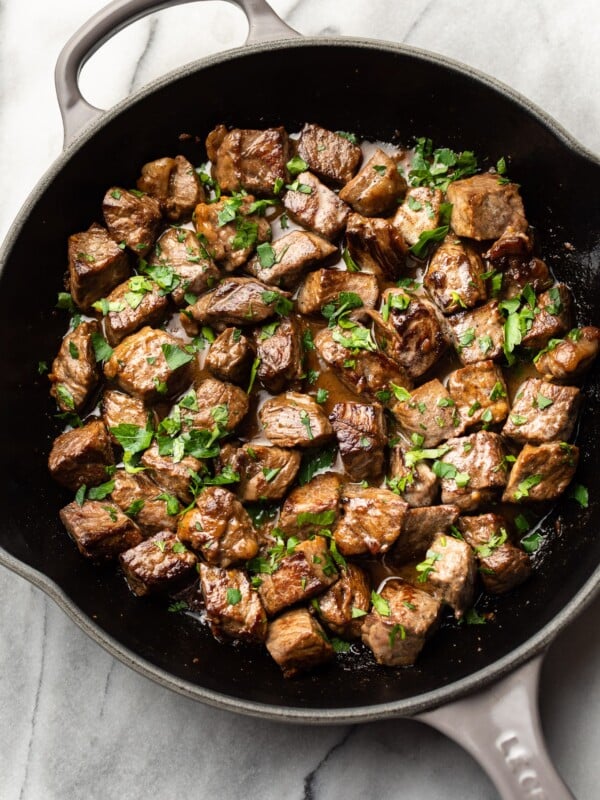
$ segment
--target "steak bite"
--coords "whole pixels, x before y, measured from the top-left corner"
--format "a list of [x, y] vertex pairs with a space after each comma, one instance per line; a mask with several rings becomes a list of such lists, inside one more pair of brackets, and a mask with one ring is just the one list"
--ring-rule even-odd
[[301, 456], [299, 452], [278, 447], [255, 444], [245, 444], [240, 447], [231, 444], [227, 444], [222, 447], [219, 459], [221, 465], [229, 465], [240, 477], [240, 482], [235, 486], [237, 495], [242, 502], [255, 502], [261, 500], [278, 500], [283, 497], [294, 480], [300, 466]]
[[324, 412], [312, 397], [296, 392], [288, 392], [269, 399], [265, 402], [258, 413], [259, 419], [268, 439], [275, 444], [284, 447], [316, 447], [331, 439], [334, 435], [333, 430]]
[[355, 402], [341, 402], [334, 405], [329, 418], [338, 441], [340, 455], [346, 472], [352, 481], [359, 482], [369, 479], [376, 479], [382, 475], [384, 468], [384, 448], [386, 444], [385, 424], [382, 407], [378, 404], [366, 404]]
[[356, 213], [351, 213], [348, 218], [346, 229], [346, 241], [349, 253], [355, 262], [365, 271], [373, 273], [381, 279], [394, 281], [400, 277], [405, 266], [407, 247], [401, 234], [389, 220], [376, 217], [367, 218]]
[[238, 192], [242, 189], [260, 195], [273, 195], [275, 182], [286, 182], [288, 177], [286, 164], [289, 159], [289, 142], [287, 133], [283, 127], [269, 128], [263, 130], [241, 129], [235, 128], [227, 132], [224, 126], [220, 125], [207, 136], [207, 150], [213, 163], [213, 176], [224, 192]]
[[119, 285], [110, 293], [106, 299], [111, 309], [106, 316], [104, 324], [106, 337], [110, 345], [114, 347], [125, 338], [145, 326], [158, 327], [165, 317], [169, 306], [168, 297], [160, 292], [158, 285], [138, 275]]
[[597, 356], [600, 348], [600, 329], [592, 326], [587, 326], [570, 331], [566, 338], [556, 343], [554, 347], [548, 347], [533, 360], [537, 371], [547, 380], [566, 380], [578, 377], [588, 370]]
[[554, 440], [568, 440], [573, 432], [581, 400], [580, 390], [576, 387], [556, 385], [534, 378], [523, 381], [516, 393], [511, 413], [502, 431], [503, 435], [521, 443], [539, 444]]
[[281, 510], [278, 526], [287, 537], [295, 536], [304, 539], [317, 533], [324, 528], [331, 529], [335, 524], [338, 517], [342, 485], [341, 476], [336, 473], [328, 472], [314, 477], [304, 485], [295, 486], [285, 500]]
[[62, 433], [55, 439], [48, 460], [48, 468], [53, 478], [60, 484], [73, 491], [77, 491], [82, 485], [93, 486], [108, 481], [108, 468], [115, 464], [110, 438], [102, 421], [96, 419], [83, 426]]
[[303, 314], [314, 314], [320, 312], [323, 306], [339, 299], [340, 293], [346, 293], [351, 292], [359, 296], [362, 301], [363, 307], [371, 309], [375, 307], [379, 296], [379, 286], [375, 275], [367, 273], [351, 273], [346, 271], [330, 269], [319, 269], [308, 274], [300, 286], [297, 298], [297, 307], [299, 312]]
[[403, 203], [397, 210], [393, 220], [394, 225], [400, 233], [408, 246], [415, 245], [424, 231], [435, 229], [440, 223], [440, 207], [443, 200], [443, 193], [438, 189], [431, 189], [427, 187], [416, 187], [408, 190]]
[[508, 226], [501, 235], [489, 248], [482, 256], [487, 260], [489, 260], [502, 267], [513, 258], [517, 258], [522, 261], [527, 259], [531, 254], [533, 246], [532, 237], [525, 232]]
[[498, 491], [506, 485], [507, 480], [503, 441], [499, 435], [491, 432], [480, 431], [471, 435], [449, 440], [446, 445], [450, 448], [441, 458], [441, 499], [443, 504], [455, 504], [463, 511], [471, 511], [494, 499]]
[[428, 637], [437, 627], [441, 606], [439, 600], [399, 579], [385, 585], [380, 594], [383, 601], [364, 618], [362, 629], [362, 640], [372, 651], [378, 663], [388, 666], [408, 666], [414, 664]]
[[118, 243], [123, 242], [137, 256], [143, 256], [150, 250], [156, 238], [161, 220], [161, 208], [159, 202], [154, 198], [146, 194], [139, 196], [130, 191], [117, 187], [111, 187], [105, 194], [102, 207], [105, 221], [111, 237]]
[[434, 447], [443, 441], [461, 433], [464, 429], [464, 425], [459, 415], [454, 401], [446, 389], [438, 379], [434, 379], [403, 395], [401, 400], [397, 395], [392, 407], [392, 412], [403, 430], [409, 436], [415, 434], [422, 439], [422, 446], [426, 448]]
[[191, 163], [183, 155], [179, 155], [174, 158], [164, 157], [145, 164], [142, 168], [140, 177], [137, 181], [137, 189], [153, 197], [158, 201], [165, 216], [171, 222], [177, 222], [189, 220], [196, 205], [205, 200], [205, 193], [197, 175]]
[[496, 361], [503, 356], [505, 319], [499, 309], [498, 302], [494, 300], [472, 310], [453, 315], [449, 318], [455, 347], [462, 364], [467, 365], [490, 359]]
[[504, 299], [509, 299], [519, 296], [525, 287], [529, 285], [535, 293], [539, 293], [552, 286], [553, 280], [549, 270], [545, 262], [538, 258], [533, 258], [526, 260], [514, 257], [507, 259], [507, 264], [502, 272], [500, 296]]
[[350, 209], [334, 192], [318, 180], [316, 176], [309, 172], [304, 172], [299, 175], [285, 194], [283, 202], [286, 211], [293, 221], [321, 235], [330, 240], [334, 240], [339, 237], [346, 223]]
[[91, 559], [104, 560], [114, 558], [124, 551], [142, 542], [142, 536], [136, 524], [115, 506], [104, 501], [87, 500], [81, 505], [76, 501], [69, 504], [59, 512], [62, 523], [82, 554]]
[[163, 531], [125, 551], [119, 557], [120, 564], [130, 589], [139, 597], [151, 594], [176, 591], [194, 576], [197, 559], [194, 553], [186, 549], [173, 533]]
[[197, 296], [214, 287], [220, 279], [220, 272], [208, 254], [206, 249], [193, 231], [181, 228], [169, 228], [160, 236], [149, 258], [149, 267], [163, 267], [166, 271], [173, 270], [179, 281], [174, 281], [177, 285], [171, 289], [171, 295], [174, 301], [179, 307], [187, 303], [185, 296], [191, 294]]
[[408, 506], [403, 500], [389, 490], [372, 487], [363, 488], [359, 486], [349, 485], [344, 488], [341, 498], [341, 517], [334, 531], [334, 538], [339, 551], [346, 557], [370, 554], [374, 555], [387, 552], [394, 543], [400, 534]]
[[105, 296], [117, 285], [128, 277], [130, 271], [127, 255], [109, 235], [106, 229], [94, 222], [87, 231], [71, 235], [68, 242], [69, 286], [74, 303], [84, 311], [89, 310], [94, 302]]
[[501, 368], [489, 360], [478, 362], [454, 371], [448, 376], [447, 387], [450, 395], [454, 401], [466, 428], [472, 427], [483, 423], [487, 425], [495, 425], [505, 420], [509, 411], [509, 405], [507, 397], [507, 388]]
[[254, 558], [258, 551], [258, 544], [255, 532], [247, 512], [233, 493], [219, 486], [207, 486], [195, 500], [195, 506], [180, 517], [177, 532], [178, 538], [185, 544], [201, 554], [205, 562], [212, 565], [227, 567]]
[[120, 469], [113, 474], [114, 487], [111, 493], [111, 499], [125, 513], [135, 521], [144, 536], [151, 536], [158, 533], [168, 531], [175, 531], [177, 526], [177, 514], [168, 514], [170, 506], [165, 499], [158, 499], [163, 492], [145, 473], [132, 474]]
[[298, 154], [307, 164], [309, 169], [327, 182], [338, 186], [346, 184], [354, 175], [362, 158], [361, 148], [344, 137], [338, 134], [314, 124], [305, 124], [297, 144]]
[[406, 501], [409, 506], [413, 507], [428, 506], [433, 504], [439, 491], [438, 479], [431, 469], [424, 460], [419, 460], [413, 465], [408, 466], [407, 461], [406, 444], [398, 444], [391, 449], [389, 475], [387, 484]]
[[231, 431], [235, 429], [247, 414], [249, 406], [248, 396], [244, 390], [233, 384], [220, 381], [210, 377], [203, 380], [195, 391], [198, 411], [186, 410], [183, 422], [183, 427], [188, 430], [195, 429], [214, 430], [217, 426], [224, 431]]
[[269, 624], [266, 642], [267, 649], [274, 660], [281, 668], [285, 678], [293, 677], [303, 671], [307, 671], [334, 658], [334, 651], [322, 628], [312, 615], [304, 607], [287, 612]]
[[461, 619], [465, 612], [473, 604], [475, 580], [477, 573], [476, 561], [471, 547], [465, 542], [441, 533], [436, 535], [426, 554], [426, 559], [418, 565], [417, 569], [420, 573], [418, 580], [429, 587], [440, 600], [453, 608], [457, 619]]
[[377, 148], [371, 157], [356, 175], [341, 190], [339, 194], [340, 198], [350, 205], [354, 211], [367, 217], [382, 215], [396, 208], [398, 202], [405, 194], [407, 187], [406, 182], [397, 169], [397, 163], [381, 149]]
[[540, 349], [546, 346], [551, 339], [563, 336], [569, 331], [572, 325], [572, 298], [570, 290], [565, 284], [559, 283], [538, 296], [533, 320], [530, 329], [522, 336], [522, 345], [529, 348]]
[[271, 245], [265, 245], [266, 250], [262, 250], [249, 261], [245, 268], [248, 272], [266, 284], [283, 288], [289, 290], [294, 290], [300, 282], [302, 275], [337, 252], [337, 248], [326, 239], [314, 233], [296, 230], [278, 239]]
[[447, 533], [451, 527], [456, 524], [460, 513], [458, 506], [449, 504], [415, 508], [409, 508], [406, 515], [402, 531], [391, 553], [392, 559], [396, 562], [401, 562], [423, 557], [437, 535]]
[[219, 335], [211, 345], [204, 364], [216, 378], [226, 382], [246, 385], [254, 356], [254, 352], [251, 342], [238, 328], [228, 327]]
[[212, 325], [221, 331], [226, 325], [246, 326], [258, 324], [274, 316], [281, 305], [286, 311], [289, 304], [289, 295], [251, 278], [236, 277], [224, 279], [217, 288], [204, 294], [184, 312], [199, 323]]
[[423, 282], [425, 287], [444, 314], [453, 314], [461, 309], [474, 307], [487, 299], [485, 282], [482, 277], [484, 269], [480, 256], [471, 248], [463, 243], [455, 236], [451, 235], [446, 237], [431, 259]]
[[292, 317], [282, 317], [278, 322], [269, 324], [256, 332], [256, 357], [259, 362], [257, 373], [258, 379], [263, 387], [273, 394], [281, 393], [290, 384], [298, 381], [303, 372], [302, 360], [303, 355], [301, 330], [297, 319]]
[[132, 425], [138, 428], [146, 428], [148, 421], [152, 421], [152, 412], [146, 408], [142, 401], [118, 390], [107, 388], [102, 395], [101, 410], [102, 418], [114, 444], [119, 444], [111, 429], [123, 424]]
[[448, 201], [452, 203], [451, 226], [457, 235], [479, 240], [499, 239], [509, 226], [516, 232], [526, 232], [528, 225], [518, 185], [514, 183], [505, 183], [499, 180], [496, 174], [484, 173], [450, 183], [447, 192]]
[[193, 498], [191, 487], [193, 475], [202, 471], [202, 462], [192, 456], [186, 455], [179, 461], [174, 461], [173, 457], [160, 455], [158, 445], [154, 443], [149, 449], [145, 450], [141, 458], [141, 463], [147, 470], [156, 483], [170, 494], [186, 504], [191, 502]]
[[217, 639], [228, 638], [239, 639], [251, 642], [264, 642], [267, 631], [267, 618], [258, 593], [253, 590], [246, 574], [241, 570], [216, 567], [202, 563], [199, 567], [201, 587], [206, 609], [207, 619], [212, 633]]
[[56, 400], [57, 404], [62, 411], [72, 411], [79, 412], [86, 404], [97, 384], [100, 376], [93, 344], [94, 338], [100, 335], [100, 327], [96, 320], [80, 322], [73, 330], [69, 331], [62, 341], [59, 351], [53, 362], [51, 371], [48, 377], [51, 383], [50, 393]]
[[355, 564], [347, 564], [336, 583], [317, 599], [312, 601], [316, 606], [319, 617], [333, 633], [346, 639], [360, 639], [364, 617], [370, 608], [370, 586], [367, 573]]
[[537, 446], [525, 444], [512, 468], [502, 500], [510, 503], [551, 501], [557, 499], [565, 490], [572, 479], [576, 469], [579, 457], [579, 448], [564, 442], [548, 442]]

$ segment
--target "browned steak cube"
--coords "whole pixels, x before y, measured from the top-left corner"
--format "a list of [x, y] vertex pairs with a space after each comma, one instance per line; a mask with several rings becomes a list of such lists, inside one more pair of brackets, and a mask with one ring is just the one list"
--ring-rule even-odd
[[393, 223], [402, 236], [407, 245], [411, 246], [417, 243], [421, 235], [425, 231], [437, 228], [440, 222], [440, 206], [443, 200], [443, 193], [438, 189], [431, 189], [427, 187], [416, 187], [408, 190], [403, 203], [396, 212]]
[[192, 381], [192, 362], [194, 357], [183, 351], [183, 342], [166, 332], [145, 326], [139, 331], [126, 338], [115, 348], [111, 357], [105, 364], [104, 373], [107, 379], [115, 382], [119, 388], [145, 402], [154, 402], [177, 394], [184, 390]]
[[60, 511], [60, 517], [67, 531], [83, 555], [89, 558], [103, 560], [115, 557], [142, 541], [142, 536], [136, 524], [124, 514], [114, 505], [104, 501], [87, 500], [81, 505], [74, 501]]
[[[134, 519], [144, 536], [151, 536], [162, 531], [175, 531], [177, 526], [177, 513], [169, 515], [167, 500], [158, 498], [164, 493], [145, 473], [131, 474], [119, 469], [113, 474], [114, 487], [111, 493], [111, 498], [130, 518]], [[179, 503], [175, 508], [179, 511]]]
[[356, 213], [369, 217], [382, 215], [396, 208], [398, 201], [402, 199], [407, 189], [406, 182], [397, 169], [397, 163], [378, 147], [356, 176], [349, 181], [341, 190], [339, 194], [340, 198], [350, 205]]
[[589, 369], [598, 354], [600, 347], [600, 329], [592, 326], [586, 326], [570, 331], [566, 338], [544, 352], [534, 360], [537, 371], [547, 380], [566, 380], [578, 377]]
[[271, 622], [268, 629], [266, 644], [267, 649], [274, 660], [281, 668], [285, 678], [292, 677], [303, 671], [307, 671], [334, 658], [334, 651], [321, 626], [306, 609], [300, 608], [288, 612]]
[[502, 431], [503, 435], [521, 443], [539, 444], [554, 440], [569, 440], [574, 428], [581, 400], [580, 390], [576, 387], [555, 385], [536, 378], [526, 380], [519, 386], [514, 399], [512, 410]]
[[179, 307], [187, 304], [186, 295], [199, 295], [215, 287], [220, 278], [220, 272], [208, 254], [206, 247], [200, 243], [197, 236], [193, 231], [181, 228], [169, 228], [160, 237], [150, 255], [148, 262], [151, 267], [162, 267], [167, 270], [172, 269], [179, 281], [171, 293], [174, 301]]
[[375, 274], [383, 280], [398, 280], [405, 266], [407, 247], [402, 236], [395, 226], [389, 220], [376, 217], [368, 218], [356, 213], [351, 213], [348, 218], [346, 229], [346, 241], [349, 252], [353, 260], [364, 270]]
[[202, 468], [202, 462], [192, 456], [186, 456], [177, 462], [170, 456], [161, 456], [157, 444], [153, 444], [150, 448], [145, 451], [141, 458], [141, 462], [155, 482], [167, 492], [186, 504], [192, 501], [191, 482], [192, 473], [199, 473]]
[[359, 146], [355, 145], [345, 137], [314, 124], [305, 124], [298, 142], [298, 155], [308, 164], [308, 168], [327, 182], [337, 185], [346, 184], [356, 172], [362, 158], [362, 152]]
[[261, 424], [268, 439], [275, 444], [284, 447], [314, 447], [320, 445], [329, 440], [334, 436], [333, 430], [323, 410], [312, 397], [296, 392], [287, 392], [281, 395], [271, 398], [264, 403], [258, 414]]
[[415, 558], [421, 558], [430, 546], [437, 535], [446, 533], [457, 521], [461, 510], [455, 505], [436, 505], [408, 509], [402, 531], [395, 544], [391, 554], [394, 562], [400, 562]]
[[233, 493], [219, 486], [207, 486], [196, 499], [194, 508], [188, 511], [180, 518], [177, 533], [180, 540], [200, 554], [207, 563], [225, 567], [251, 559], [258, 553], [258, 542], [250, 518], [242, 505]]
[[451, 227], [457, 235], [479, 240], [498, 239], [509, 226], [518, 232], [527, 230], [528, 225], [518, 185], [501, 181], [496, 174], [484, 173], [453, 182], [448, 186], [447, 197], [452, 206]]
[[105, 194], [103, 202], [103, 214], [110, 236], [118, 243], [124, 242], [126, 246], [138, 256], [143, 256], [150, 250], [156, 238], [161, 220], [161, 210], [160, 203], [154, 198], [147, 194], [138, 196], [130, 191], [117, 187], [111, 187]]
[[485, 301], [487, 297], [485, 281], [482, 277], [484, 269], [481, 257], [470, 247], [453, 235], [448, 235], [431, 258], [424, 280], [425, 287], [444, 314], [452, 314], [464, 308], [471, 308]]
[[503, 356], [505, 319], [499, 309], [497, 301], [493, 300], [473, 310], [456, 314], [449, 318], [455, 347], [462, 364], [466, 365], [489, 359], [497, 360]]
[[151, 594], [175, 591], [194, 576], [197, 559], [194, 553], [186, 549], [173, 533], [165, 531], [157, 534], [122, 553], [119, 558], [120, 564], [130, 588], [139, 597]]
[[159, 287], [154, 283], [143, 277], [138, 275], [119, 285], [106, 298], [110, 309], [105, 318], [104, 326], [107, 339], [110, 345], [114, 347], [125, 338], [145, 326], [158, 327], [166, 315], [169, 305], [167, 296], [160, 293]]
[[257, 254], [247, 263], [246, 270], [264, 283], [290, 290], [294, 290], [300, 281], [303, 274], [328, 258], [334, 253], [338, 252], [336, 247], [326, 239], [314, 233], [296, 230], [277, 240], [271, 245], [264, 244]]
[[503, 502], [519, 503], [523, 501], [527, 503], [532, 502], [555, 500], [564, 492], [574, 475], [579, 457], [579, 450], [576, 446], [561, 442], [549, 442], [537, 446], [526, 444], [517, 457], [512, 469], [502, 498]]
[[397, 396], [392, 408], [392, 412], [403, 430], [410, 436], [414, 434], [423, 439], [422, 446], [427, 448], [434, 447], [448, 438], [458, 435], [464, 430], [464, 425], [457, 410], [455, 403], [446, 389], [437, 378], [422, 385], [410, 393], [406, 392], [402, 399]]
[[137, 189], [157, 199], [165, 216], [171, 222], [177, 222], [189, 220], [196, 205], [205, 199], [204, 191], [197, 175], [191, 163], [183, 155], [179, 155], [174, 158], [166, 157], [147, 163], [142, 167], [141, 175], [137, 182]]
[[359, 482], [369, 479], [376, 479], [382, 475], [384, 467], [384, 448], [386, 444], [385, 422], [382, 407], [378, 404], [366, 404], [355, 402], [342, 402], [334, 405], [329, 418], [339, 443], [339, 450], [346, 473], [352, 481]]
[[391, 491], [373, 487], [364, 488], [348, 484], [342, 492], [341, 503], [341, 517], [334, 531], [335, 541], [340, 552], [345, 556], [352, 556], [384, 553], [388, 551], [400, 534], [408, 506], [404, 501]]
[[453, 608], [457, 619], [461, 618], [465, 612], [473, 604], [475, 580], [477, 573], [477, 568], [473, 551], [467, 543], [441, 533], [436, 535], [430, 547], [427, 551], [425, 560], [416, 567], [419, 574], [418, 581], [429, 588], [444, 603]]
[[283, 505], [278, 523], [278, 527], [284, 532], [287, 537], [295, 536], [303, 539], [318, 532], [323, 528], [332, 529], [337, 521], [342, 486], [340, 474], [328, 472], [314, 477], [309, 482], [302, 486], [297, 486], [290, 492]]
[[546, 346], [551, 339], [563, 336], [570, 330], [572, 323], [572, 298], [570, 290], [565, 284], [559, 283], [538, 296], [534, 318], [530, 329], [522, 338], [522, 345], [529, 348], [540, 349]]
[[299, 452], [278, 447], [255, 444], [245, 444], [240, 447], [231, 444], [227, 444], [222, 447], [219, 459], [222, 465], [229, 465], [240, 477], [240, 481], [235, 488], [238, 496], [242, 502], [255, 502], [259, 500], [277, 500], [283, 497], [294, 480], [300, 466], [301, 456]]
[[417, 589], [399, 579], [386, 584], [381, 592], [381, 600], [378, 604], [364, 620], [362, 630], [362, 640], [372, 651], [378, 663], [388, 666], [406, 666], [414, 664], [428, 637], [437, 627], [441, 606], [439, 601], [425, 592]]
[[195, 390], [198, 409], [197, 411], [186, 410], [183, 420], [183, 427], [187, 429], [197, 429], [212, 430], [218, 425], [222, 430], [231, 431], [235, 429], [248, 412], [249, 405], [247, 393], [236, 385], [211, 378], [205, 378]]
[[267, 618], [258, 593], [253, 590], [246, 574], [240, 570], [209, 566], [202, 563], [199, 568], [201, 585], [208, 621], [214, 637], [239, 639], [251, 642], [264, 642], [267, 631]]
[[458, 526], [466, 542], [473, 548], [480, 566], [479, 570], [486, 591], [492, 594], [501, 594], [506, 593], [525, 581], [531, 573], [531, 563], [526, 553], [514, 545], [507, 539], [506, 522], [503, 517], [492, 513], [471, 517], [463, 517], [458, 521]]
[[251, 278], [236, 277], [223, 280], [216, 289], [202, 295], [197, 302], [185, 310], [199, 323], [212, 325], [218, 329], [222, 329], [227, 325], [245, 326], [260, 323], [276, 315], [278, 309], [288, 311], [289, 295]]
[[93, 486], [108, 481], [107, 468], [115, 464], [109, 435], [102, 421], [94, 420], [81, 427], [75, 428], [60, 435], [55, 439], [48, 460], [49, 472], [58, 483], [76, 492], [82, 485]]
[[256, 356], [259, 362], [257, 373], [257, 377], [263, 387], [273, 394], [278, 394], [285, 390], [290, 383], [294, 383], [298, 381], [303, 372], [303, 355], [301, 330], [297, 318], [283, 317], [277, 322], [271, 323], [256, 331]]
[[507, 481], [504, 447], [502, 438], [497, 434], [485, 431], [480, 431], [471, 435], [450, 440], [446, 443], [450, 450], [442, 456], [440, 470], [442, 494], [442, 503], [455, 504], [463, 511], [471, 511], [476, 509], [482, 504], [494, 499], [498, 490], [504, 487]]
[[106, 229], [95, 223], [85, 232], [70, 235], [68, 246], [69, 278], [70, 290], [75, 304], [84, 311], [90, 309], [93, 303], [107, 294], [117, 285], [128, 277], [130, 271], [127, 255], [109, 235]]
[[514, 257], [524, 261], [531, 255], [533, 244], [532, 238], [524, 231], [508, 226], [501, 235], [489, 248], [484, 254], [483, 257], [503, 267], [508, 259]]
[[100, 329], [98, 323], [94, 320], [80, 322], [75, 329], [69, 331], [62, 341], [59, 351], [53, 362], [49, 378], [51, 385], [50, 393], [56, 400], [59, 407], [62, 411], [80, 411], [86, 404], [98, 382], [100, 375], [93, 344], [94, 338], [100, 335]]
[[215, 377], [223, 381], [246, 385], [248, 384], [250, 368], [254, 357], [254, 351], [250, 340], [243, 334], [239, 328], [228, 327], [213, 342], [206, 358], [205, 365]]
[[433, 504], [439, 491], [438, 479], [423, 459], [412, 465], [407, 465], [407, 445], [394, 445], [391, 451], [388, 484], [396, 492], [412, 507], [429, 506]]
[[526, 260], [516, 257], [506, 259], [507, 264], [501, 274], [501, 289], [499, 296], [506, 300], [519, 296], [528, 284], [536, 293], [540, 293], [551, 286], [553, 282], [552, 277], [545, 262], [536, 257]]
[[507, 395], [507, 389], [501, 368], [487, 359], [454, 371], [448, 377], [447, 388], [467, 428], [482, 424], [495, 425], [505, 420], [509, 410]]
[[323, 306], [332, 301], [337, 300], [341, 292], [353, 292], [361, 298], [364, 308], [375, 308], [379, 295], [379, 286], [375, 275], [367, 273], [351, 273], [346, 271], [330, 269], [320, 269], [310, 273], [304, 280], [300, 287], [297, 298], [297, 308], [301, 314], [312, 314], [320, 312]]
[[360, 639], [363, 621], [370, 608], [370, 585], [367, 573], [359, 567], [353, 564], [349, 564], [341, 571], [339, 580], [322, 595], [313, 601], [317, 609], [319, 617], [333, 633], [346, 639]]
[[350, 209], [334, 192], [318, 180], [316, 176], [309, 172], [299, 174], [286, 193], [283, 199], [285, 210], [293, 221], [331, 240], [338, 239], [346, 223]]
[[118, 441], [110, 429], [115, 428], [122, 424], [133, 425], [139, 428], [145, 428], [149, 419], [152, 423], [152, 412], [144, 406], [144, 403], [140, 400], [117, 390], [107, 388], [103, 394], [101, 404], [102, 418], [109, 432], [114, 443], [118, 445]]
[[241, 129], [234, 128], [228, 132], [224, 131], [223, 126], [219, 127], [209, 134], [210, 144], [207, 139], [207, 146], [213, 153], [213, 175], [224, 192], [238, 192], [242, 189], [260, 195], [273, 195], [275, 182], [287, 180], [286, 164], [289, 159], [289, 139], [284, 127], [270, 128], [263, 130]]

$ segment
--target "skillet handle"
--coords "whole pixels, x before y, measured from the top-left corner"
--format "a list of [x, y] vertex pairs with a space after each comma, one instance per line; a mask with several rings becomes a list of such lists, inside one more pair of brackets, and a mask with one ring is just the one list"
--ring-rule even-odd
[[503, 679], [480, 692], [427, 712], [417, 715], [417, 719], [437, 729], [462, 746], [478, 761], [496, 786], [502, 800], [574, 800], [574, 797], [554, 767], [547, 752], [541, 727], [538, 706], [538, 691], [540, 671], [544, 652]]
[[[110, 38], [128, 25], [151, 13], [171, 6], [196, 1], [192, 0], [115, 0], [97, 13], [76, 31], [60, 53], [55, 70], [55, 85], [64, 128], [64, 147], [68, 145], [86, 124], [101, 114], [102, 110], [88, 103], [81, 94], [78, 83], [79, 74], [86, 61]], [[243, 9], [249, 23], [247, 43], [301, 36], [286, 24], [264, 0], [227, 0]]]

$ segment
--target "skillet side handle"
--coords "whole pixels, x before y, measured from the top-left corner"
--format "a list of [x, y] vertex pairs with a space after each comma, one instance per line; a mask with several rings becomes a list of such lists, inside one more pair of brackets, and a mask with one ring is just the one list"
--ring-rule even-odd
[[442, 707], [417, 715], [417, 719], [437, 729], [466, 749], [484, 769], [496, 787], [502, 800], [574, 800], [574, 797], [554, 767], [547, 752], [541, 727], [538, 706], [538, 691], [540, 671], [544, 652], [500, 681], [474, 695], [463, 698]]
[[[128, 25], [153, 12], [172, 6], [197, 0], [113, 0], [76, 31], [59, 54], [55, 70], [55, 84], [64, 130], [64, 148], [68, 145], [85, 125], [103, 112], [86, 101], [80, 92], [78, 80], [81, 70], [88, 59], [110, 38]], [[246, 43], [297, 37], [301, 35], [282, 21], [265, 0], [227, 0], [242, 9], [248, 19], [249, 31]]]

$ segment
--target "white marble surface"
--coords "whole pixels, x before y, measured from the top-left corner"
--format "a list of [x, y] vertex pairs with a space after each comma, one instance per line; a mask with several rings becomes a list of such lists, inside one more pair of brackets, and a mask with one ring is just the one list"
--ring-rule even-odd
[[[496, 792], [476, 764], [454, 744], [414, 721], [398, 720], [357, 727], [305, 729], [238, 717], [198, 705], [146, 681], [113, 659], [81, 633], [42, 593], [3, 569], [0, 573], [0, 800], [121, 800], [186, 798], [323, 800], [336, 797], [418, 800], [493, 799]], [[401, 41], [449, 55], [484, 70], [516, 88], [548, 111], [589, 148], [600, 153], [600, 96], [598, 92], [600, 8], [596, 0], [500, 0], [496, 3], [467, 0], [273, 0], [272, 5], [295, 27], [304, 34], [340, 33]], [[62, 137], [51, 77], [57, 54], [71, 33], [104, 3], [100, 0], [53, 0], [0, 0], [0, 174], [2, 178], [0, 237], [4, 235], [20, 204], [60, 149]], [[116, 37], [90, 63], [81, 79], [91, 102], [106, 106], [169, 69], [196, 57], [241, 43], [247, 30], [242, 14], [235, 8], [214, 2], [175, 9], [144, 20]], [[552, 756], [580, 800], [598, 798], [600, 646], [594, 636], [600, 616], [600, 602], [596, 602], [553, 644], [546, 663], [541, 693], [542, 714]]]

